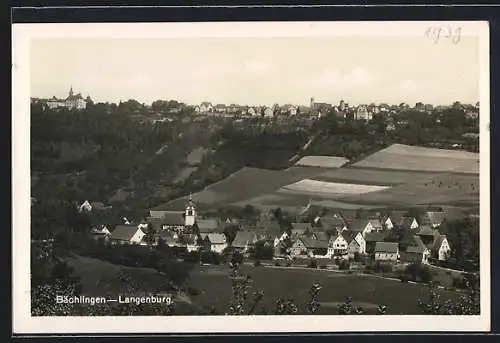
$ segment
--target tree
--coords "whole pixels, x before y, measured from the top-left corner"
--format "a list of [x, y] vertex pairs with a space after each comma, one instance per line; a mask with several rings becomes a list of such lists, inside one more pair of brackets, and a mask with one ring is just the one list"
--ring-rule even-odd
[[156, 231], [151, 223], [148, 223], [147, 226], [144, 238], [142, 239], [146, 242], [149, 247], [151, 247], [155, 244], [156, 240]]
[[259, 241], [255, 243], [255, 246], [252, 252], [252, 257], [256, 260], [270, 260], [272, 259], [274, 254], [274, 250], [272, 246], [270, 245], [266, 245], [264, 241]]

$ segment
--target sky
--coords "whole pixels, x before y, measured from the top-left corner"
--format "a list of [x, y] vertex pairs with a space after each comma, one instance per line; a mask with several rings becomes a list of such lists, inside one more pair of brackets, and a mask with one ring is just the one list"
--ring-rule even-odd
[[31, 45], [31, 97], [66, 97], [70, 87], [85, 96], [90, 95], [94, 102], [116, 102], [132, 99], [148, 104], [155, 100], [176, 100], [191, 104], [204, 102], [249, 105], [293, 104], [306, 106], [312, 96], [316, 101], [335, 104], [342, 100], [352, 104], [385, 103], [391, 104], [424, 102], [434, 104], [450, 104], [456, 101], [474, 103], [479, 100], [479, 80], [478, 37], [465, 36], [455, 45], [450, 40], [433, 43], [426, 37], [399, 37], [333, 36], [328, 37], [232, 38], [166, 38], [144, 39], [33, 39]]

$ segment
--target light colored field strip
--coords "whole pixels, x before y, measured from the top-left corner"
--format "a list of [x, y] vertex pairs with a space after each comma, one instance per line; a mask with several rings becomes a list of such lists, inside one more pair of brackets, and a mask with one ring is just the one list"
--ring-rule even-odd
[[294, 191], [299, 192], [317, 193], [340, 194], [352, 195], [368, 193], [383, 190], [390, 188], [391, 187], [384, 186], [364, 185], [356, 184], [340, 183], [320, 181], [308, 179], [305, 179], [289, 185], [282, 187], [286, 190]]
[[335, 168], [339, 168], [347, 163], [349, 160], [342, 157], [322, 156], [305, 156], [299, 160], [296, 164], [298, 166], [309, 166], [316, 167]]

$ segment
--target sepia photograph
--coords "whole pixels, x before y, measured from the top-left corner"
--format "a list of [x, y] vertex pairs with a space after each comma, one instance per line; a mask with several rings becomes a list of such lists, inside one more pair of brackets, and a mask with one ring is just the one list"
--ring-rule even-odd
[[[325, 331], [490, 330], [489, 251], [489, 39], [487, 22], [366, 22], [86, 24], [13, 24], [13, 86], [14, 326], [26, 332], [172, 332]], [[140, 329], [134, 323], [132, 316], [141, 316]]]

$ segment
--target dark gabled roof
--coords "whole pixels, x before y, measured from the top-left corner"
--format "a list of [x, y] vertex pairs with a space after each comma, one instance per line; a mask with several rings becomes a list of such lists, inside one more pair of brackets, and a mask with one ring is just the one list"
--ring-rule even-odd
[[441, 246], [443, 241], [446, 237], [445, 235], [442, 235], [438, 233], [434, 236], [434, 240], [433, 241], [428, 247], [431, 251], [436, 252], [438, 251]]
[[185, 222], [184, 213], [179, 211], [165, 211], [163, 219], [165, 225], [172, 225], [181, 226], [185, 224]]
[[345, 220], [341, 217], [337, 217], [329, 216], [327, 217], [321, 217], [320, 220], [321, 225], [326, 229], [333, 229], [342, 228], [346, 225]]
[[397, 253], [399, 248], [398, 243], [394, 242], [376, 242], [375, 248], [375, 252], [390, 253]]
[[356, 237], [359, 232], [350, 230], [345, 230], [341, 232], [340, 231], [340, 235], [346, 240], [348, 244]]
[[312, 231], [312, 225], [309, 223], [291, 223], [291, 228], [292, 234], [303, 234], [307, 231], [309, 230]]
[[387, 237], [389, 236], [389, 232], [383, 231], [379, 231], [381, 232], [371, 232], [366, 234], [365, 239], [366, 242], [384, 242]]
[[148, 217], [145, 221], [150, 224], [151, 224], [153, 228], [157, 230], [162, 229], [163, 223], [164, 225], [164, 220], [161, 218]]
[[365, 228], [370, 222], [368, 219], [354, 219], [349, 223], [348, 227], [350, 230], [355, 231], [362, 232]]
[[103, 202], [93, 201], [89, 203], [92, 207], [93, 208], [97, 210], [105, 210], [111, 208], [111, 206], [107, 205], [106, 206]]
[[219, 221], [216, 219], [211, 218], [213, 219], [198, 219], [196, 220], [196, 224], [198, 228], [200, 233], [206, 233], [216, 231], [219, 229]]
[[393, 212], [392, 210], [388, 216], [390, 219], [393, 225], [398, 225], [403, 220], [407, 213], [407, 211], [395, 210]]
[[346, 221], [350, 221], [355, 219], [358, 212], [357, 210], [353, 210], [345, 209], [341, 211], [341, 215]]
[[422, 214], [421, 223], [422, 224], [437, 225], [441, 225], [441, 224], [445, 218], [446, 214], [445, 212], [441, 211], [427, 211], [423, 216]]
[[434, 236], [435, 234], [435, 229], [430, 226], [430, 224], [423, 224], [421, 225], [420, 225], [416, 233], [417, 235]]
[[250, 231], [242, 230], [244, 231], [238, 231], [232, 243], [232, 247], [242, 248], [246, 246], [248, 244], [254, 243], [256, 239], [256, 235], [254, 232]]
[[313, 232], [316, 237], [317, 240], [321, 240], [328, 241], [329, 238], [327, 233], [322, 231], [315, 231]]
[[301, 237], [300, 240], [302, 241], [306, 248], [311, 249], [327, 249], [328, 247], [328, 241], [314, 239], [307, 237]]
[[415, 219], [414, 217], [404, 217], [400, 223], [398, 223], [400, 229], [405, 230], [409, 230], [412, 224]]
[[134, 225], [117, 225], [111, 234], [111, 238], [114, 239], [119, 240], [130, 241], [130, 240], [139, 229]]

